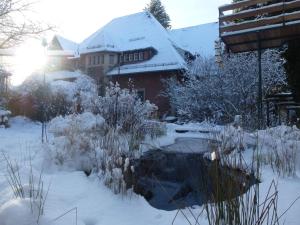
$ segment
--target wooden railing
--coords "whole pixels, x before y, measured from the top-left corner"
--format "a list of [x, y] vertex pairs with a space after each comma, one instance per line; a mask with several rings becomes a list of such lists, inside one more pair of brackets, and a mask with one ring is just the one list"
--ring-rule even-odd
[[267, 28], [272, 26], [281, 25], [283, 26], [287, 24], [292, 23], [295, 21], [300, 21], [300, 0], [245, 0], [243, 1], [226, 5], [219, 7], [219, 19], [220, 33], [221, 37], [226, 34], [227, 35], [233, 32], [252, 31]]

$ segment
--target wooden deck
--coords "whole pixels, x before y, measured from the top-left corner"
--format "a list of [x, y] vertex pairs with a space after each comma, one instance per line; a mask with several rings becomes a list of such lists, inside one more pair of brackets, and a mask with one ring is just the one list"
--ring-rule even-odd
[[219, 9], [219, 20], [220, 38], [232, 52], [242, 52], [251, 51], [259, 49], [273, 48], [282, 46], [288, 40], [300, 38], [300, 0], [247, 0], [222, 6]]

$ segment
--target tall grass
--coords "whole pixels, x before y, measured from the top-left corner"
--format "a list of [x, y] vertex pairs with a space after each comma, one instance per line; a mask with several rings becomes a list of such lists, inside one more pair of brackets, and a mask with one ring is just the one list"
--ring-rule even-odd
[[39, 222], [40, 218], [44, 213], [44, 209], [47, 197], [49, 191], [50, 185], [49, 185], [47, 190], [44, 189], [44, 183], [42, 177], [42, 171], [41, 171], [37, 180], [34, 176], [31, 162], [31, 160], [29, 164], [30, 168], [28, 180], [28, 183], [24, 183], [20, 174], [20, 168], [17, 162], [12, 162], [3, 152], [2, 155], [5, 160], [7, 165], [7, 174], [6, 178], [13, 192], [15, 198], [26, 199], [30, 199], [30, 207], [32, 214], [37, 215], [37, 225]]

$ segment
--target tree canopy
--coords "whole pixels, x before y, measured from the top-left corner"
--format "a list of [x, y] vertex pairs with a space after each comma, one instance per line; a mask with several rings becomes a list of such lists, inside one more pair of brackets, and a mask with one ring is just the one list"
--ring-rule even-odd
[[168, 29], [172, 28], [171, 27], [170, 21], [171, 22], [170, 18], [160, 0], [151, 0], [149, 4], [148, 3], [145, 9], [145, 10], [150, 12], [160, 23], [164, 28]]

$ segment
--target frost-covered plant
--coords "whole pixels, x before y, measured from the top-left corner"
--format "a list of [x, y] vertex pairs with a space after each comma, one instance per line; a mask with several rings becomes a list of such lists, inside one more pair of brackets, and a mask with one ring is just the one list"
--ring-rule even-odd
[[54, 135], [53, 143], [49, 144], [49, 149], [51, 158], [55, 159], [55, 163], [67, 165], [73, 168], [78, 169], [85, 171], [91, 170], [95, 165], [94, 157], [93, 152], [95, 147], [94, 145], [94, 141], [101, 137], [101, 132], [103, 132], [104, 120], [101, 116], [97, 115], [93, 115], [92, 113], [87, 112], [78, 115], [74, 114], [63, 117], [62, 116], [54, 118], [49, 125], [49, 132]]
[[58, 117], [52, 120], [49, 125], [49, 130], [54, 136], [53, 143], [48, 144], [50, 156], [57, 164], [62, 165], [86, 172], [88, 176], [92, 171], [99, 175], [103, 182], [116, 193], [126, 193], [126, 187], [124, 179], [124, 175], [126, 172], [129, 165], [129, 158], [134, 157], [134, 152], [129, 150], [129, 143], [127, 137], [119, 132], [119, 130], [112, 127], [107, 126], [104, 119], [99, 115], [95, 115], [89, 112], [85, 112], [82, 114], [76, 114], [63, 117]]
[[[183, 80], [179, 80], [172, 79], [166, 82], [167, 88], [167, 94], [170, 98], [171, 104], [182, 119], [203, 121], [206, 118], [212, 118], [219, 122], [232, 122], [235, 115], [241, 115], [243, 120], [243, 125], [251, 128], [255, 125], [257, 110], [258, 72], [258, 65], [256, 53], [242, 53], [238, 54], [223, 55], [223, 64], [219, 68], [215, 63], [213, 58], [208, 58], [198, 57], [195, 61], [191, 62], [189, 69], [184, 75]], [[267, 50], [262, 54], [263, 84], [263, 95], [269, 94], [272, 88], [286, 84], [286, 78], [283, 66], [284, 62], [281, 57], [281, 52], [277, 50]]]
[[259, 138], [259, 147], [265, 151], [261, 151], [260, 156], [262, 162], [267, 165], [270, 165], [273, 170], [278, 175], [283, 177], [296, 175], [296, 170], [299, 165], [300, 161], [300, 151], [299, 153], [300, 145], [300, 133], [299, 129], [295, 127], [280, 126], [278, 127], [272, 128], [265, 131], [260, 131], [258, 136]]
[[[129, 142], [129, 146], [131, 150], [137, 150], [141, 141], [144, 139], [147, 134], [154, 136], [156, 131], [157, 131], [159, 127], [155, 126], [154, 122], [149, 121], [154, 115], [158, 107], [148, 101], [142, 102], [134, 90], [123, 89], [122, 90], [118, 84], [111, 84], [107, 87], [105, 96], [99, 97], [96, 112], [103, 116], [108, 126], [118, 130], [122, 134], [126, 135]], [[160, 132], [156, 132], [158, 134]]]

